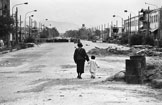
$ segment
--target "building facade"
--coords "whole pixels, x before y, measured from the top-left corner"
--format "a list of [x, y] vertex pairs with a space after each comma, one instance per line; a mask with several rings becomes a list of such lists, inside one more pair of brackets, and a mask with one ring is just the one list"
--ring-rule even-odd
[[0, 0], [0, 40], [3, 40], [4, 44], [7, 45], [8, 45], [9, 39], [9, 33], [6, 31], [9, 31], [9, 28], [10, 24], [8, 24], [10, 20], [10, 0]]
[[150, 28], [150, 32], [154, 37], [154, 39], [159, 39], [160, 37], [159, 33], [160, 25], [160, 9], [155, 9], [157, 10], [154, 10], [149, 13], [149, 17], [146, 18], [149, 18]]
[[135, 16], [128, 19], [124, 20], [124, 32], [127, 32], [136, 33], [140, 30], [138, 29], [141, 29], [143, 28], [143, 24], [141, 20], [140, 22], [141, 15], [137, 15], [139, 16]]
[[[124, 21], [124, 27], [125, 31], [124, 29], [125, 32], [131, 32], [129, 31], [133, 32], [137, 32], [139, 27], [143, 27], [142, 26], [141, 22], [139, 26], [139, 16], [134, 16], [136, 17], [131, 17], [131, 20], [130, 18], [125, 20]], [[130, 26], [131, 26], [131, 27], [130, 28]]]
[[2, 16], [2, 0], [0, 0], [0, 16]]
[[124, 30], [125, 28], [124, 32], [134, 33], [141, 32], [142, 32], [148, 35], [148, 34], [153, 36], [154, 39], [161, 39], [162, 41], [162, 28], [161, 30], [162, 26], [162, 8], [158, 8], [160, 9], [148, 10], [144, 10], [142, 15], [140, 14], [137, 16], [133, 17], [130, 19], [128, 19], [124, 20]]
[[0, 16], [10, 16], [10, 0], [0, 0]]

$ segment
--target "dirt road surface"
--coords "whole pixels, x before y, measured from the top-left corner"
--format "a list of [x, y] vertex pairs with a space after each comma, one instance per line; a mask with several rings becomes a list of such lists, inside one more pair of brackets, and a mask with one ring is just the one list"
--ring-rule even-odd
[[[76, 66], [73, 60], [73, 54], [76, 45], [73, 43], [51, 43], [47, 44], [43, 44], [39, 46], [32, 48], [21, 50], [3, 55], [0, 55], [0, 105], [162, 105], [161, 97], [158, 97], [161, 95], [160, 90], [156, 90], [152, 89], [148, 86], [144, 85], [129, 85], [123, 82], [114, 82], [116, 81], [108, 82], [101, 82], [108, 77], [122, 70], [125, 70], [125, 60], [129, 57], [123, 56], [117, 56], [97, 57], [97, 61], [100, 66], [99, 70], [97, 72], [97, 79], [90, 79], [90, 75], [88, 71], [88, 65], [86, 62], [85, 72], [83, 75], [83, 79], [77, 79]], [[104, 47], [109, 44], [97, 44], [89, 42], [83, 42], [84, 48], [88, 51], [96, 46], [100, 47]]]

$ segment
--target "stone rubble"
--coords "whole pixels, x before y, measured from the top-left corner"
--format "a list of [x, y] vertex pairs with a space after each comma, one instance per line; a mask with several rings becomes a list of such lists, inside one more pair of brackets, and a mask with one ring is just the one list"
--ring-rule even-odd
[[[143, 78], [145, 83], [151, 83], [151, 86], [154, 88], [162, 88], [162, 65], [161, 67], [162, 62], [160, 57], [162, 57], [162, 48], [155, 48], [151, 46], [147, 45], [135, 45], [137, 46], [133, 46], [126, 50], [118, 47], [112, 47], [102, 48], [96, 47], [88, 52], [88, 54], [92, 55], [101, 56], [108, 56], [113, 54], [114, 55], [123, 55], [127, 56], [134, 55], [142, 55], [148, 57], [154, 58], [155, 57], [159, 57], [155, 60], [147, 60], [147, 63], [146, 70], [143, 71], [144, 78], [143, 76]], [[114, 75], [110, 77], [109, 77], [104, 81], [123, 81], [125, 77], [125, 74], [123, 72], [119, 72]]]

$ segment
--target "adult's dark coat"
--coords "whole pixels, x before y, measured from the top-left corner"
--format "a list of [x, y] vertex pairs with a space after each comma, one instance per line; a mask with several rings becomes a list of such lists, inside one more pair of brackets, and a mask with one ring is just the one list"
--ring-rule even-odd
[[86, 60], [89, 61], [89, 58], [84, 48], [80, 48], [80, 47], [76, 49], [75, 48], [74, 56], [74, 60], [77, 65], [77, 73], [84, 73], [84, 64]]

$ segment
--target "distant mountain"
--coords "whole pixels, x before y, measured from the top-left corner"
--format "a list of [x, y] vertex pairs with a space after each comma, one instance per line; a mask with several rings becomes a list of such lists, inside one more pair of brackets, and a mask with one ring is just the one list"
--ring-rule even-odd
[[[59, 32], [60, 33], [64, 33], [68, 30], [75, 30], [81, 28], [77, 25], [72, 23], [64, 22], [48, 21], [42, 21], [41, 23], [45, 24], [45, 26], [49, 27], [56, 27], [56, 28]], [[51, 25], [52, 26], [50, 26], [50, 25]]]

